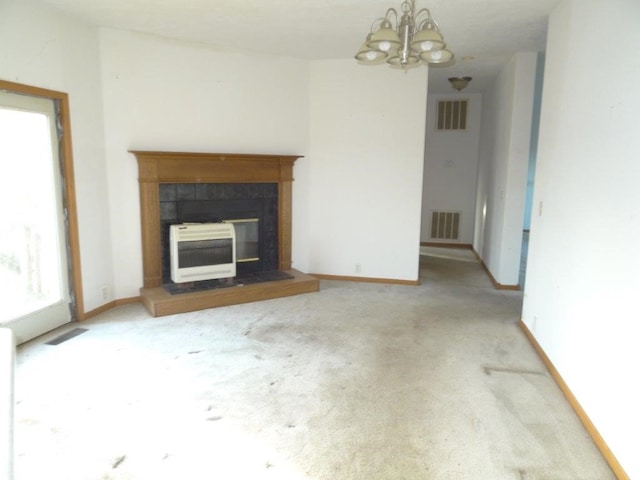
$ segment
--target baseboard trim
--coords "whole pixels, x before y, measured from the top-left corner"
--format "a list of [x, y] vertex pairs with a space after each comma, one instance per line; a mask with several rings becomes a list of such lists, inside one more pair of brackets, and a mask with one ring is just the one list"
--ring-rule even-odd
[[519, 326], [545, 365], [549, 372], [589, 434], [618, 480], [631, 480], [594, 425], [553, 364], [524, 322], [520, 319]]
[[114, 300], [103, 305], [97, 308], [84, 313], [78, 317], [80, 321], [87, 320], [105, 312], [115, 307], [117, 302]]
[[141, 303], [141, 300], [142, 301], [140, 296], [133, 296], [135, 297], [130, 297], [126, 298], [118, 299], [115, 300], [115, 305], [118, 306], [135, 303]]
[[484, 269], [496, 289], [501, 290], [520, 291], [521, 289], [519, 285], [512, 285], [502, 284], [497, 281], [481, 257], [476, 250], [472, 248], [473, 253], [474, 253], [483, 269]]
[[354, 282], [375, 283], [388, 284], [392, 284], [416, 286], [420, 285], [420, 280], [411, 281], [413, 280], [405, 280], [381, 278], [369, 277], [346, 276], [336, 275], [331, 275], [311, 273], [308, 275], [310, 275], [319, 279], [324, 280], [349, 281]]
[[105, 312], [115, 307], [122, 305], [141, 302], [140, 296], [135, 296], [137, 297], [132, 297], [114, 300], [103, 305], [97, 308], [90, 311], [86, 312], [79, 316], [79, 320], [82, 321], [87, 320]]
[[471, 249], [473, 248], [472, 244], [452, 243], [427, 242], [420, 242], [420, 246], [435, 247], [450, 248]]

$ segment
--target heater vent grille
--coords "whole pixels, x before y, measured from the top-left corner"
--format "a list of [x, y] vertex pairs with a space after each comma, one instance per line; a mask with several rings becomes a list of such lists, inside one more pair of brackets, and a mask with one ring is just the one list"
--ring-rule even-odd
[[467, 122], [468, 100], [464, 99], [462, 100], [442, 100], [438, 101], [437, 116], [437, 131], [451, 131], [466, 130], [467, 126]]
[[459, 240], [459, 236], [460, 228], [459, 230], [461, 212], [432, 211], [431, 234], [431, 239], [455, 240]]

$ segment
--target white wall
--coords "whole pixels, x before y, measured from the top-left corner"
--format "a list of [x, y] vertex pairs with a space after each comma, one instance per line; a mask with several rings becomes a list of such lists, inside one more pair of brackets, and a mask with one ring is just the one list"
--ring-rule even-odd
[[[355, 275], [355, 263], [360, 263], [362, 276], [416, 280], [418, 275], [419, 220], [426, 93], [426, 70], [406, 74], [381, 67], [377, 72], [349, 61], [307, 63], [299, 60], [222, 52], [204, 46], [113, 30], [101, 30], [101, 46], [111, 221], [114, 229], [123, 233], [113, 236], [116, 293], [119, 298], [137, 295], [142, 282], [137, 165], [129, 150], [172, 150], [298, 154], [306, 156], [296, 162], [293, 198], [293, 267], [302, 271], [340, 275]], [[381, 221], [396, 228], [380, 233]]]
[[[451, 240], [430, 239], [431, 217], [431, 210], [461, 212], [460, 236], [459, 243], [472, 244], [474, 231], [477, 174], [482, 94], [453, 93], [451, 94], [430, 94], [428, 98], [423, 192], [421, 242], [450, 243]], [[437, 104], [439, 100], [468, 99], [467, 129], [463, 131], [436, 131]]]
[[498, 283], [505, 285], [517, 285], [518, 281], [529, 154], [537, 56], [536, 52], [522, 52], [515, 55], [499, 74], [492, 88], [484, 95], [483, 102], [476, 207], [476, 223], [473, 247], [480, 255]]
[[[283, 58], [220, 52], [205, 46], [114, 30], [104, 29], [101, 33], [101, 46], [110, 206], [111, 220], [114, 230], [112, 245], [115, 268], [116, 293], [119, 298], [137, 296], [142, 283], [142, 264], [139, 203], [136, 159], [128, 150], [143, 150], [250, 153], [306, 154], [308, 139], [308, 66], [306, 62]], [[297, 244], [300, 236], [295, 218], [304, 218], [307, 209], [303, 175], [294, 184], [294, 268], [302, 255]], [[303, 173], [308, 159], [297, 159], [294, 176], [302, 164]]]
[[[6, 0], [1, 5], [0, 76], [5, 79], [70, 93], [85, 311], [95, 309], [113, 298], [137, 297], [142, 280], [137, 164], [128, 150], [141, 149], [298, 154], [307, 156], [296, 162], [293, 205], [293, 265], [300, 270], [340, 275], [354, 274], [354, 262], [360, 262], [362, 276], [417, 280], [420, 205], [426, 93], [426, 69], [405, 74], [381, 67], [377, 71], [356, 65], [351, 61], [317, 63], [311, 83], [308, 63], [300, 60], [222, 52], [207, 47], [108, 29], [98, 30], [24, 1]], [[334, 224], [348, 232], [339, 246], [329, 241], [331, 231], [324, 230], [326, 220], [351, 210], [358, 213], [356, 223]], [[314, 155], [309, 155], [310, 101], [315, 105]], [[395, 227], [395, 233], [379, 235], [382, 221]], [[114, 297], [102, 299], [102, 286], [108, 286]], [[347, 180], [339, 174], [347, 167], [356, 176]], [[352, 117], [362, 117], [363, 125], [351, 125]], [[312, 161], [316, 162], [313, 184], [311, 188]], [[330, 176], [345, 182], [341, 187]]]
[[[635, 0], [565, 0], [556, 8], [550, 19], [543, 94], [534, 205], [543, 204], [542, 216], [535, 214], [532, 219], [523, 319], [620, 462], [630, 478], [640, 478], [640, 461], [637, 437], [640, 426], [638, 380], [640, 318], [637, 301], [640, 290], [640, 190], [638, 183], [640, 176], [640, 91], [620, 85], [621, 79], [639, 78], [640, 3]], [[607, 38], [606, 56], [596, 55], [592, 46], [600, 43]]]
[[428, 68], [422, 67], [405, 73], [383, 66], [362, 66], [351, 60], [312, 62], [310, 92], [310, 171], [309, 270], [314, 273], [416, 281], [418, 277], [419, 265], [420, 218]]
[[112, 261], [110, 247], [110, 233], [104, 160], [103, 113], [101, 99], [101, 86], [97, 30], [27, 1], [1, 0], [0, 5], [0, 79], [69, 93], [75, 176], [76, 197], [78, 209], [79, 235], [85, 312], [104, 304], [100, 287], [113, 285]]

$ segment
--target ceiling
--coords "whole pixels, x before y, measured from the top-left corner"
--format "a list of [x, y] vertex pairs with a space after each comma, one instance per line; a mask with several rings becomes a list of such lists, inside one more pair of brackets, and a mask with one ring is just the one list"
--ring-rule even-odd
[[[401, 0], [36, 0], [95, 25], [134, 31], [207, 44], [217, 48], [310, 59], [330, 59], [353, 58], [375, 19], [384, 15], [390, 6], [399, 11]], [[474, 77], [466, 92], [481, 92], [489, 85], [502, 65], [517, 51], [543, 51], [545, 46], [547, 17], [560, 0], [416, 0], [416, 9], [428, 8], [439, 25], [449, 49], [454, 52], [457, 61], [450, 67], [430, 67], [429, 92], [442, 93], [453, 91], [446, 79], [451, 76], [468, 75]], [[361, 68], [389, 68], [385, 66], [364, 66]]]

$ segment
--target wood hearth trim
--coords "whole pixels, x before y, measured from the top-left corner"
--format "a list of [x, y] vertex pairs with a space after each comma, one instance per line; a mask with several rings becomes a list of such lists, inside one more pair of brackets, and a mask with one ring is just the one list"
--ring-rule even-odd
[[301, 156], [279, 155], [171, 152], [139, 151], [129, 151], [137, 158], [140, 199], [144, 289], [162, 286], [161, 236], [159, 190], [159, 183], [278, 183], [278, 226], [279, 270], [286, 271], [291, 270], [292, 198], [293, 164]]
[[287, 271], [294, 278], [242, 286], [217, 289], [173, 295], [169, 294], [163, 287], [141, 289], [141, 301], [152, 316], [156, 317], [225, 306], [265, 300], [319, 291], [319, 282], [317, 278], [294, 270]]

